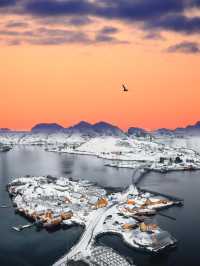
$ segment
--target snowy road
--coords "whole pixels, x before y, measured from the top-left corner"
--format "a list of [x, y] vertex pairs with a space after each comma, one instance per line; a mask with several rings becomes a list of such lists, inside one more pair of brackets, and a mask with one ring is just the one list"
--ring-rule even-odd
[[[107, 211], [108, 213], [112, 207], [113, 208], [116, 204], [112, 204], [105, 208], [98, 209], [95, 213], [90, 219], [90, 221], [86, 227], [85, 231], [82, 236], [78, 243], [73, 247], [72, 248], [69, 253], [53, 264], [53, 266], [62, 266], [66, 265], [66, 262], [71, 259], [80, 254], [81, 256], [85, 257], [88, 255], [90, 255], [90, 249], [94, 239], [96, 237], [96, 233], [98, 230], [98, 226], [101, 222], [107, 215]], [[95, 231], [95, 235], [94, 233]]]

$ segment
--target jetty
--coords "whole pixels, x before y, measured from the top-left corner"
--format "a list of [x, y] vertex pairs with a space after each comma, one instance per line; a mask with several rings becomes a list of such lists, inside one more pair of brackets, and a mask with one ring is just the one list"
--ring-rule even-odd
[[19, 232], [27, 228], [29, 228], [33, 226], [35, 224], [33, 223], [34, 224], [21, 225], [17, 226], [13, 226], [12, 229]]
[[169, 199], [176, 202], [178, 205], [178, 203], [182, 204], [181, 203], [183, 204], [184, 199], [176, 196], [174, 196], [160, 192], [155, 191], [143, 188], [137, 187], [141, 192], [145, 192], [155, 195], [161, 196]]

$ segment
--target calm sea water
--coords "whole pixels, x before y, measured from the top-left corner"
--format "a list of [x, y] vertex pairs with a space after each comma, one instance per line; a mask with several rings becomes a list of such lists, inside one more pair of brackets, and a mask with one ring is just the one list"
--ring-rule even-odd
[[[131, 257], [138, 266], [151, 266], [155, 265], [172, 266], [183, 266], [187, 265], [200, 266], [200, 260], [199, 244], [200, 234], [200, 172], [175, 172], [167, 174], [149, 173], [142, 181], [140, 186], [178, 196], [184, 199], [185, 206], [181, 208], [175, 207], [162, 212], [177, 218], [176, 221], [160, 216], [156, 218], [162, 228], [171, 232], [179, 241], [177, 248], [168, 252], [155, 256], [136, 251], [125, 246], [119, 237], [113, 236], [105, 236], [100, 238], [98, 242], [111, 246], [122, 254]], [[92, 180], [105, 187], [125, 187], [131, 183], [132, 175], [132, 170], [126, 169], [117, 169], [109, 167], [104, 167], [103, 160], [94, 157], [63, 154], [49, 153], [38, 147], [17, 147], [7, 153], [0, 153], [0, 205], [5, 204], [12, 206], [5, 188], [6, 184], [13, 178], [22, 175], [45, 175], [49, 174], [57, 176], [72, 176]], [[65, 253], [77, 242], [82, 232], [82, 227], [72, 227], [66, 230], [60, 230], [50, 233], [45, 230], [38, 231], [33, 227], [20, 232], [13, 231], [11, 227], [14, 226], [27, 223], [26, 219], [20, 216], [15, 214], [13, 208], [0, 209], [0, 266], [44, 266], [51, 265], [54, 261]]]

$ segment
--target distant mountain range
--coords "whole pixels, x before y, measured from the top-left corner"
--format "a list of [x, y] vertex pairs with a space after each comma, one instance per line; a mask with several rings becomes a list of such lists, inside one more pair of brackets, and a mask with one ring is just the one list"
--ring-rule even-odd
[[38, 124], [34, 126], [31, 130], [33, 132], [44, 132], [48, 133], [53, 132], [63, 132], [71, 134], [78, 134], [92, 136], [102, 135], [111, 136], [124, 136], [125, 134], [121, 129], [116, 126], [110, 124], [106, 122], [99, 122], [95, 124], [91, 124], [87, 122], [83, 121], [82, 121], [73, 126], [66, 128], [63, 127], [55, 123], [49, 123], [51, 124], [44, 123]]
[[[193, 125], [185, 126], [187, 127], [177, 128], [173, 130], [165, 128], [161, 128], [154, 131], [148, 131], [142, 128], [137, 127], [133, 127], [129, 128], [127, 132], [125, 132], [118, 127], [109, 123], [101, 121], [95, 124], [91, 124], [85, 121], [82, 121], [70, 127], [66, 128], [56, 123], [44, 123], [36, 124], [31, 130], [31, 132], [36, 133], [54, 133], [61, 132], [71, 134], [77, 134], [89, 136], [102, 136], [100, 135], [113, 136], [123, 137], [127, 136], [137, 137], [160, 136], [171, 136], [178, 135], [176, 136], [189, 135], [200, 135], [200, 121]], [[11, 130], [7, 128], [0, 128], [0, 132], [10, 132]]]
[[157, 135], [170, 136], [175, 135], [179, 136], [196, 135], [200, 135], [200, 121], [199, 121], [193, 125], [191, 125], [184, 127], [180, 127], [173, 130], [164, 128], [159, 129], [153, 132], [153, 133]]
[[10, 129], [6, 128], [0, 128], [0, 132], [7, 132], [12, 131]]

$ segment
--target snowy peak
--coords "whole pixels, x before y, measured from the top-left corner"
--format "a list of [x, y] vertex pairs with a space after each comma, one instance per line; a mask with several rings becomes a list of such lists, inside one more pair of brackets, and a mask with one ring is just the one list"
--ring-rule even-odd
[[129, 136], [138, 137], [145, 137], [150, 134], [145, 130], [142, 128], [134, 127], [132, 127], [128, 129], [128, 134]]
[[181, 128], [176, 128], [175, 132], [176, 134], [187, 135], [200, 135], [200, 121], [196, 122], [194, 125], [190, 125], [184, 128], [185, 127]]
[[119, 128], [111, 124], [102, 121], [97, 123], [93, 125], [87, 122], [83, 121], [82, 121], [77, 124], [71, 127], [67, 128], [65, 130], [71, 134], [77, 134], [91, 136], [91, 137], [98, 136], [124, 136], [124, 132]]
[[37, 133], [42, 132], [48, 133], [61, 131], [61, 130], [65, 129], [63, 127], [56, 123], [39, 123], [41, 124], [36, 124], [31, 130], [31, 132]]
[[36, 133], [54, 133], [62, 131], [69, 134], [75, 134], [84, 135], [92, 137], [97, 136], [117, 136], [121, 137], [125, 136], [125, 133], [119, 128], [118, 127], [103, 121], [97, 123], [93, 125], [85, 121], [80, 121], [79, 123], [67, 128], [65, 128], [56, 123], [41, 123], [34, 126], [31, 130], [31, 132]]
[[125, 134], [121, 129], [116, 126], [113, 125], [106, 122], [100, 121], [102, 122], [99, 122], [93, 125], [93, 128], [95, 132], [99, 135], [114, 136], [125, 136]]
[[68, 128], [68, 129], [77, 130], [91, 129], [92, 127], [93, 126], [89, 123], [85, 121], [83, 121], [79, 122], [79, 123], [74, 125], [74, 126]]
[[87, 135], [91, 136], [95, 135], [95, 133], [93, 129], [93, 127], [90, 123], [83, 121], [79, 122], [79, 123], [74, 125], [74, 126], [67, 128], [66, 127], [66, 131], [70, 133], [71, 134], [76, 134]]
[[185, 127], [179, 127], [174, 130], [171, 129], [161, 128], [153, 132], [155, 135], [162, 136], [179, 136], [196, 135], [200, 135], [200, 120], [193, 125], [189, 125]]
[[170, 136], [174, 134], [174, 131], [169, 129], [163, 128], [161, 128], [159, 129], [155, 131], [154, 130], [154, 134], [162, 136]]

